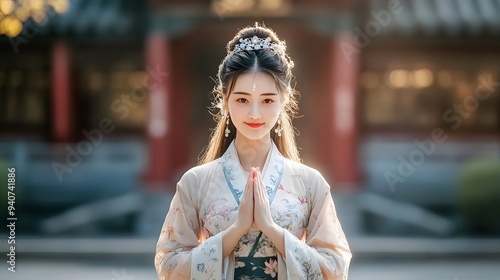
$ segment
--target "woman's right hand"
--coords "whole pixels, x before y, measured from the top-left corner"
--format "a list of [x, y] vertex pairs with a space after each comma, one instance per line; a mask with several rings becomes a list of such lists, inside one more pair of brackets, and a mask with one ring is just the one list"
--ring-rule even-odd
[[235, 225], [237, 229], [241, 230], [244, 234], [248, 232], [252, 226], [254, 222], [253, 216], [254, 208], [254, 182], [256, 174], [256, 169], [252, 168], [248, 177], [246, 186], [239, 205], [238, 216]]
[[254, 218], [254, 182], [256, 174], [256, 170], [252, 168], [249, 175], [245, 189], [241, 198], [239, 206], [238, 215], [235, 222], [229, 227], [223, 231], [222, 236], [223, 258], [227, 258], [235, 248], [239, 241], [241, 237], [249, 231], [253, 225], [254, 221], [253, 216]]

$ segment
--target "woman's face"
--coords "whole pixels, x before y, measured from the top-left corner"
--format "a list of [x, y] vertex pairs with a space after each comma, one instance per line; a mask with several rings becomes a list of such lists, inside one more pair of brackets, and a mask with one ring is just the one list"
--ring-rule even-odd
[[231, 120], [237, 129], [237, 137], [243, 137], [252, 140], [262, 139], [265, 137], [270, 137], [270, 131], [276, 123], [282, 106], [283, 100], [277, 89], [275, 80], [271, 75], [260, 72], [249, 72], [238, 76], [235, 83], [234, 88], [227, 102], [227, 108], [229, 112]]

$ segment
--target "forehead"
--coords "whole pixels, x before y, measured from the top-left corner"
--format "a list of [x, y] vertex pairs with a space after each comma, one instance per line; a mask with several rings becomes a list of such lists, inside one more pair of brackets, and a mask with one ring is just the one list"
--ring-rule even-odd
[[[233, 92], [240, 92], [261, 94], [262, 93], [278, 93], [276, 82], [273, 77], [269, 74], [261, 72], [250, 72], [239, 75], [237, 78], [234, 85]], [[255, 91], [253, 91], [253, 86], [255, 82]]]

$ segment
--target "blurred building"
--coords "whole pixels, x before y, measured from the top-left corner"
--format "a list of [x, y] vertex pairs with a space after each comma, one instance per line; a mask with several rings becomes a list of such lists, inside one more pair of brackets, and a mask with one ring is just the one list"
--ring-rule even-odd
[[[491, 205], [500, 202], [500, 192], [491, 190], [500, 188], [500, 178], [490, 178], [483, 184], [480, 179], [488, 176], [478, 171], [469, 172], [477, 164], [486, 163], [479, 169], [491, 174], [500, 170], [500, 58], [498, 50], [500, 45], [500, 22], [495, 15], [500, 11], [500, 1], [380, 1], [374, 1], [362, 8], [364, 17], [353, 30], [356, 35], [355, 45], [361, 52], [359, 80], [359, 147], [362, 160], [361, 165], [365, 190], [409, 205], [420, 207], [405, 212], [404, 207], [389, 207], [373, 206], [376, 200], [367, 203], [372, 212], [396, 219], [408, 221], [413, 214], [413, 222], [419, 226], [426, 224], [436, 233], [452, 232], [462, 222], [466, 224], [483, 219], [468, 215], [472, 208], [476, 208], [477, 216], [489, 216]], [[383, 228], [386, 223], [375, 218], [374, 227]], [[419, 209], [431, 210], [430, 216], [420, 215]], [[495, 219], [487, 218], [492, 225], [498, 229], [499, 224]], [[477, 197], [490, 196], [473, 203]], [[466, 183], [474, 175], [475, 183]], [[439, 220], [433, 228], [433, 217]], [[437, 212], [440, 216], [431, 216]]]
[[[499, 91], [500, 1], [423, 0], [419, 1], [226, 0], [198, 1], [70, 0], [63, 13], [55, 13], [55, 7], [48, 7], [42, 20], [34, 16], [25, 19], [22, 30], [16, 37], [0, 36], [0, 157], [17, 168], [24, 203], [49, 215], [81, 205], [114, 198], [144, 190], [173, 189], [179, 176], [196, 163], [197, 156], [208, 142], [211, 127], [215, 125], [207, 109], [211, 105], [210, 94], [219, 63], [225, 55], [225, 45], [239, 29], [258, 21], [274, 29], [287, 42], [288, 50], [296, 65], [297, 88], [301, 94], [299, 118], [295, 121], [304, 162], [322, 171], [334, 190], [368, 194], [355, 205], [367, 229], [384, 232], [400, 230], [402, 221], [437, 234], [450, 234], [457, 229], [455, 218], [459, 207], [461, 170], [469, 160], [485, 155], [498, 162], [500, 155], [500, 102]], [[4, 6], [0, 18], [3, 33], [14, 32], [13, 24], [16, 11]], [[142, 206], [132, 197], [123, 213], [134, 213]], [[437, 222], [428, 226], [418, 213]]]

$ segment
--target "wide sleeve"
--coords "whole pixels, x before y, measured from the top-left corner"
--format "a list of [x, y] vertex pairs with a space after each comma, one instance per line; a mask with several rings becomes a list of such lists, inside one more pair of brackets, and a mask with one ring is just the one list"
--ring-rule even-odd
[[222, 242], [220, 234], [215, 235], [200, 243], [200, 225], [198, 217], [196, 190], [197, 185], [196, 178], [183, 178], [177, 185], [177, 189], [170, 206], [160, 233], [156, 248], [156, 253], [154, 261], [159, 280], [173, 279], [177, 280], [190, 279], [222, 279]]
[[347, 279], [349, 266], [352, 255], [340, 223], [337, 216], [335, 206], [330, 191], [330, 187], [323, 177], [318, 171], [314, 170], [309, 176], [307, 187], [310, 194], [311, 210], [307, 228], [306, 238], [305, 243], [285, 229], [286, 268], [288, 279], [324, 279], [343, 280]]

